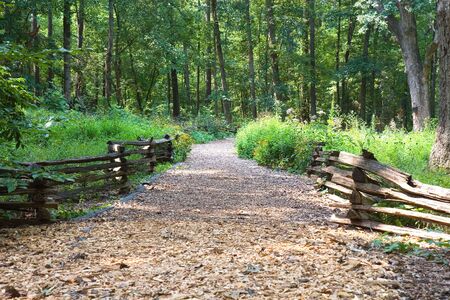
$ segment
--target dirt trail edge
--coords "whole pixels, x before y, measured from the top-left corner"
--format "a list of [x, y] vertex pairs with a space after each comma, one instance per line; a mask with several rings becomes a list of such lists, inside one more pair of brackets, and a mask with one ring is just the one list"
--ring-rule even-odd
[[195, 146], [186, 163], [164, 174], [132, 201], [118, 205], [112, 210], [89, 220], [10, 229], [0, 229], [0, 299], [20, 294], [25, 299], [81, 299], [98, 298], [123, 299], [448, 299], [450, 295], [450, 267], [413, 256], [388, 254], [371, 248], [371, 241], [379, 235], [365, 231], [331, 225], [325, 222], [332, 212], [307, 178], [259, 167], [254, 162], [240, 159], [236, 156], [232, 139]]

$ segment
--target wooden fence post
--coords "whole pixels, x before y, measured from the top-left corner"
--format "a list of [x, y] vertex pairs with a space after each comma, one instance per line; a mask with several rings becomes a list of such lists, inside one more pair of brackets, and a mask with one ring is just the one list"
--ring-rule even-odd
[[[111, 159], [111, 162], [120, 162], [122, 166], [111, 169], [114, 172], [118, 172], [125, 173], [120, 176], [114, 178], [119, 182], [120, 186], [119, 193], [121, 194], [129, 192], [130, 188], [128, 184], [128, 180], [127, 171], [128, 171], [127, 160], [125, 157], [118, 157], [120, 158]], [[123, 153], [125, 152], [125, 148], [124, 146], [120, 144], [116, 144], [109, 142], [108, 143], [108, 153]]]
[[173, 159], [173, 143], [172, 143], [170, 135], [166, 134], [164, 137], [167, 141], [168, 139], [167, 154], [167, 161], [170, 161], [170, 163]]
[[150, 143], [148, 146], [144, 146], [143, 149], [148, 151], [147, 152], [145, 155], [145, 158], [149, 158], [150, 159], [149, 164], [149, 172], [152, 173], [153, 173], [155, 169], [156, 163], [155, 143], [153, 137], [150, 139]]
[[29, 201], [33, 203], [35, 203], [39, 205], [42, 205], [42, 207], [37, 207], [36, 210], [36, 216], [38, 220], [45, 221], [50, 221], [51, 219], [51, 215], [47, 208], [44, 207], [46, 202], [46, 195], [45, 191], [46, 187], [46, 181], [43, 179], [34, 179], [32, 183], [30, 184], [30, 188], [38, 190], [36, 191], [38, 192], [30, 193], [28, 196]]

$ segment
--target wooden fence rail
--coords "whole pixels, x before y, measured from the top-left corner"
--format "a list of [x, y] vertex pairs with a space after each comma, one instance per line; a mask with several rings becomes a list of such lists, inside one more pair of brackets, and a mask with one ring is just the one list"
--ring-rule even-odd
[[[59, 203], [71, 199], [78, 199], [82, 194], [106, 191], [117, 190], [121, 193], [127, 193], [130, 188], [130, 182], [128, 176], [140, 172], [153, 173], [157, 163], [171, 161], [173, 157], [173, 138], [167, 135], [162, 139], [156, 140], [152, 139], [135, 141], [107, 141], [107, 154], [103, 155], [49, 161], [31, 162], [24, 162], [19, 164], [25, 169], [13, 168], [0, 168], [0, 178], [14, 181], [17, 186], [14, 190], [8, 191], [7, 187], [0, 187], [0, 209], [5, 210], [27, 211], [31, 209], [36, 210], [38, 219], [46, 220], [50, 218], [48, 208], [57, 208]], [[16, 199], [21, 196], [27, 196], [28, 201], [24, 203], [23, 199]], [[5, 202], [3, 198], [9, 198]]]
[[[379, 163], [371, 152], [363, 150], [363, 154], [359, 156], [344, 152], [334, 151], [323, 151], [322, 146], [318, 146], [314, 151], [311, 165], [308, 169], [308, 174], [318, 176], [325, 179], [320, 181], [320, 186], [335, 194], [328, 195], [332, 207], [347, 209], [346, 216], [332, 216], [331, 221], [337, 223], [369, 228], [373, 230], [412, 235], [425, 238], [450, 240], [450, 234], [448, 234], [450, 227], [450, 189], [425, 184], [413, 179], [411, 175], [392, 167]], [[381, 216], [390, 216], [406, 218], [421, 222], [421, 224], [434, 224], [434, 228], [439, 226], [442, 232], [425, 230], [414, 228], [383, 224]], [[407, 206], [390, 207], [389, 203], [406, 204]], [[416, 209], [421, 207], [423, 211]]]

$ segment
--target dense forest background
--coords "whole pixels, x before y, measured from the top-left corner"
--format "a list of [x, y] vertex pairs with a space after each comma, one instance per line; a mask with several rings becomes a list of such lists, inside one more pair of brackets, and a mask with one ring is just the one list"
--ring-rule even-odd
[[[380, 128], [392, 122], [401, 127], [412, 129], [412, 108], [405, 65], [397, 38], [386, 20], [389, 13], [398, 14], [397, 7], [386, 5], [385, 12], [377, 11], [372, 0], [304, 1], [239, 0], [227, 1], [185, 1], [181, 0], [161, 1], [144, 0], [140, 1], [93, 1], [89, 0], [19, 1], [2, 1], [1, 42], [2, 61], [15, 76], [25, 78], [29, 90], [42, 99], [41, 104], [89, 111], [116, 105], [146, 114], [169, 114], [183, 118], [205, 112], [226, 116], [226, 120], [247, 118], [274, 111], [287, 112], [293, 117], [303, 120], [329, 112], [334, 105], [344, 113], [355, 112], [368, 123], [373, 122]], [[435, 7], [432, 1], [409, 1], [415, 4], [411, 13], [417, 37], [417, 49], [420, 53], [419, 62], [423, 61], [428, 82], [428, 114], [432, 117], [436, 116], [436, 52], [427, 53], [427, 46], [432, 42], [435, 32]], [[21, 54], [22, 60], [12, 56]]]

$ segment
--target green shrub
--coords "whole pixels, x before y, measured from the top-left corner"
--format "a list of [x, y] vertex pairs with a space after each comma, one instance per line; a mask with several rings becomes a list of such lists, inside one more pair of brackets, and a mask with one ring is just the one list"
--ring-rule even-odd
[[271, 167], [278, 167], [298, 171], [304, 171], [310, 159], [312, 145], [317, 142], [324, 142], [326, 150], [346, 151], [356, 154], [360, 154], [363, 148], [371, 151], [380, 162], [393, 166], [412, 174], [414, 178], [426, 183], [447, 187], [450, 187], [449, 174], [442, 170], [429, 170], [428, 161], [435, 134], [435, 127], [431, 124], [424, 130], [420, 132], [407, 132], [402, 129], [387, 128], [379, 134], [373, 127], [368, 127], [354, 116], [342, 117], [336, 116], [329, 119], [327, 123], [314, 122], [307, 124], [292, 121], [282, 122], [276, 118], [268, 117], [249, 123], [238, 131], [236, 142], [238, 154], [242, 157], [256, 160], [259, 164]]
[[294, 171], [304, 171], [309, 163], [312, 149], [312, 144], [302, 133], [301, 128], [296, 126], [291, 123], [284, 123], [275, 118], [265, 118], [250, 123], [239, 131], [236, 138], [236, 145], [239, 156], [247, 158], [253, 158], [260, 164], [269, 166], [273, 168], [277, 167]]

